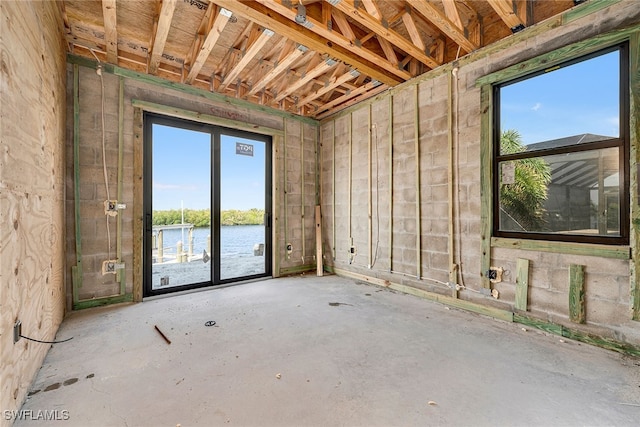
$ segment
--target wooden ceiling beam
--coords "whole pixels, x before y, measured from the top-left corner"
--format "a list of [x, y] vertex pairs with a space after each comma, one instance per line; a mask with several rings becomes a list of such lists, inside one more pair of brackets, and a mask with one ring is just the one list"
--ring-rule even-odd
[[[405, 52], [431, 68], [435, 68], [441, 65], [432, 58], [426, 55], [425, 52], [408, 40], [393, 30], [388, 28], [380, 21], [375, 18], [367, 12], [357, 8], [352, 0], [340, 0], [333, 6], [357, 22], [374, 32], [379, 36], [385, 39]], [[329, 2], [332, 0], [324, 0]]]
[[[370, 61], [401, 78], [404, 81], [412, 77], [409, 73], [404, 70], [398, 68], [396, 64], [363, 47], [361, 42], [356, 39], [356, 36], [346, 18], [340, 11], [333, 9], [331, 13], [342, 34], [329, 30], [320, 22], [308, 16], [307, 21], [304, 27], [324, 38], [354, 53], [363, 59]], [[295, 23], [296, 12], [290, 8], [281, 0], [257, 0], [257, 1]], [[358, 69], [352, 60], [356, 57], [352, 57], [351, 61], [342, 61]], [[376, 77], [360, 69], [358, 70], [376, 79]]]
[[514, 10], [513, 4], [511, 0], [486, 0], [489, 4], [502, 20], [512, 31], [516, 31], [523, 28], [525, 23], [520, 19]]
[[227, 75], [224, 79], [221, 86], [221, 90], [224, 90], [229, 84], [235, 80], [238, 76], [246, 67], [255, 56], [259, 53], [262, 48], [270, 39], [274, 34], [273, 30], [263, 29], [261, 33], [258, 37], [244, 53], [241, 59]]
[[116, 4], [116, 0], [102, 0], [102, 6], [106, 49], [107, 55], [107, 62], [117, 65], [118, 63], [118, 47], [117, 24]]
[[357, 89], [349, 92], [323, 105], [316, 113], [314, 117], [319, 120], [332, 114], [341, 109], [360, 101], [361, 97], [365, 99], [385, 90], [389, 87], [376, 81], [372, 81], [361, 86]]
[[379, 10], [375, 1], [373, 0], [361, 0], [362, 4], [364, 5], [365, 9], [370, 15], [379, 20], [382, 20], [382, 15]]
[[327, 4], [332, 10], [331, 14], [343, 36], [347, 38], [349, 41], [354, 42], [356, 39], [355, 33], [353, 31], [351, 26], [347, 20], [345, 15], [340, 11], [336, 9], [331, 8], [329, 4]]
[[153, 39], [151, 44], [151, 48], [149, 54], [148, 72], [151, 74], [156, 74], [160, 63], [166, 41], [171, 25], [171, 23], [177, 0], [163, 0], [161, 6], [159, 13], [155, 20]]
[[432, 4], [423, 0], [406, 0], [407, 4], [408, 4], [430, 22], [433, 24], [466, 51], [471, 52], [479, 48], [478, 46], [471, 42], [457, 26], [438, 9]]
[[338, 77], [336, 76], [332, 77], [328, 83], [323, 87], [313, 92], [305, 97], [300, 101], [298, 103], [299, 106], [303, 106], [331, 91], [342, 84], [354, 79], [361, 74], [355, 70], [351, 70]]
[[[306, 46], [312, 50], [327, 54], [355, 68], [373, 78], [393, 86], [411, 77], [409, 73], [402, 70], [391, 70], [381, 67], [380, 62], [381, 58], [370, 51], [371, 56], [379, 59], [375, 60], [364, 59], [361, 54], [366, 54], [366, 50], [361, 49], [356, 46], [352, 46], [348, 48], [343, 47], [343, 43], [350, 44], [345, 38], [334, 32], [324, 31], [334, 36], [329, 41], [315, 32], [302, 26], [272, 10], [257, 1], [253, 2], [244, 2], [240, 0], [211, 0], [231, 10], [238, 15], [256, 22], [270, 29], [283, 36], [296, 41]], [[333, 39], [343, 39], [338, 43]], [[269, 2], [281, 6], [274, 1]], [[321, 28], [320, 24], [314, 27]]]
[[377, 39], [386, 57], [389, 61], [392, 64], [396, 67], [398, 67], [399, 62], [396, 54], [391, 43], [387, 40], [381, 37], [382, 36], [377, 36]]
[[416, 24], [413, 17], [410, 13], [404, 13], [402, 16], [402, 20], [405, 26], [414, 45], [415, 45], [423, 51], [425, 50], [425, 45], [421, 37]]
[[198, 74], [211, 53], [223, 30], [227, 24], [232, 14], [228, 9], [220, 8], [213, 24], [200, 48], [197, 56], [191, 67], [191, 68], [185, 82], [191, 84]]
[[291, 84], [286, 88], [282, 92], [278, 93], [275, 99], [278, 102], [282, 100], [318, 76], [324, 73], [337, 64], [337, 61], [327, 58], [321, 62], [312, 69], [307, 72], [304, 76]]
[[450, 21], [456, 25], [459, 30], [463, 30], [464, 28], [460, 17], [459, 12], [455, 4], [455, 0], [442, 0], [445, 12], [445, 15]]
[[297, 45], [299, 46], [281, 60], [279, 60], [273, 69], [267, 73], [257, 82], [253, 86], [247, 95], [253, 95], [261, 90], [276, 77], [288, 69], [309, 50], [301, 45]]

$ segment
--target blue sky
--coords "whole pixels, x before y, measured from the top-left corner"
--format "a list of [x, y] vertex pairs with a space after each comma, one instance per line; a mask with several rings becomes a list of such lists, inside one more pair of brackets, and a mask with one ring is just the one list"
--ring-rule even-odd
[[[185, 208], [196, 209], [205, 209], [210, 207], [211, 199], [211, 134], [154, 124], [153, 129], [153, 210], [180, 209], [182, 201]], [[265, 143], [222, 135], [221, 140], [221, 208], [246, 210], [252, 208], [264, 209]], [[254, 157], [235, 155], [235, 145], [237, 141], [254, 145]]]
[[500, 98], [501, 108], [501, 130], [514, 129], [519, 131], [525, 144], [529, 144], [586, 133], [617, 137], [619, 132], [619, 52], [616, 51], [585, 61], [501, 88]]

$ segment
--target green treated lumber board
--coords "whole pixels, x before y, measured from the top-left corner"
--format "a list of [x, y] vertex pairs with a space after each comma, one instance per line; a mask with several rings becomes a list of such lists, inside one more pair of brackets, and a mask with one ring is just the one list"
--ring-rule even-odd
[[495, 247], [533, 251], [540, 252], [547, 252], [576, 255], [593, 256], [604, 258], [622, 259], [625, 260], [631, 259], [631, 252], [629, 246], [616, 246], [597, 244], [591, 244], [567, 242], [560, 242], [536, 240], [523, 240], [517, 239], [492, 237], [490, 246]]
[[[260, 111], [273, 116], [285, 117], [314, 125], [318, 125], [318, 121], [314, 119], [279, 110], [271, 107], [261, 106], [251, 102], [239, 99], [231, 98], [217, 93], [206, 91], [190, 85], [169, 81], [156, 76], [146, 74], [126, 69], [110, 64], [103, 64], [103, 71], [119, 76], [143, 82], [189, 94], [198, 96], [213, 101], [245, 108], [254, 111]], [[97, 61], [68, 53], [67, 58], [68, 63], [95, 69], [97, 65]]]
[[481, 151], [480, 155], [481, 173], [480, 181], [481, 185], [481, 282], [484, 289], [490, 289], [491, 285], [489, 278], [485, 276], [491, 265], [491, 240], [493, 215], [492, 208], [492, 181], [493, 173], [492, 169], [493, 143], [492, 132], [493, 128], [492, 117], [492, 87], [487, 85], [481, 88]]
[[630, 88], [630, 158], [631, 164], [630, 199], [631, 203], [630, 212], [632, 224], [630, 232], [630, 242], [633, 249], [634, 258], [631, 264], [630, 285], [630, 298], [631, 316], [633, 320], [640, 321], [640, 181], [640, 82], [640, 31], [636, 31], [630, 38], [630, 64], [629, 68]]
[[576, 20], [577, 20], [590, 14], [611, 6], [620, 1], [621, 0], [599, 0], [595, 1], [589, 1], [571, 9], [565, 12], [562, 16], [562, 21], [563, 25], [565, 25]]
[[528, 292], [529, 270], [529, 260], [520, 258], [517, 259], [516, 274], [515, 306], [516, 309], [526, 311], [528, 304]]
[[137, 99], [132, 99], [131, 102], [134, 107], [142, 108], [145, 111], [147, 111], [190, 120], [237, 129], [248, 131], [255, 133], [269, 135], [273, 136], [278, 135], [284, 135], [284, 131], [264, 126], [250, 124], [245, 122], [222, 118], [175, 107], [168, 106]]
[[488, 85], [515, 79], [539, 70], [548, 69], [568, 60], [595, 52], [606, 47], [614, 45], [628, 39], [633, 33], [637, 31], [637, 27], [616, 30], [578, 42], [560, 48], [501, 70], [479, 78], [476, 81], [476, 86]]
[[304, 265], [289, 267], [281, 267], [280, 270], [280, 276], [284, 276], [289, 275], [302, 273], [314, 271], [316, 270], [316, 264], [304, 264]]
[[108, 305], [112, 304], [129, 302], [133, 302], [133, 294], [129, 293], [128, 294], [110, 297], [98, 298], [87, 300], [81, 300], [73, 304], [73, 309], [78, 310]]
[[569, 314], [570, 320], [576, 323], [585, 323], [586, 321], [585, 299], [584, 280], [584, 266], [575, 264], [571, 264], [569, 267]]

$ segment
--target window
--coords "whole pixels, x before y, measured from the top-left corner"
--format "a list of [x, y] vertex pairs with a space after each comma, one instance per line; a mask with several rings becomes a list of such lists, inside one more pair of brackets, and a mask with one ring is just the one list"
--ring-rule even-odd
[[628, 162], [629, 142], [628, 59], [627, 45], [623, 44], [494, 86], [494, 122], [493, 226], [494, 236], [594, 243], [628, 244], [629, 224], [629, 177]]

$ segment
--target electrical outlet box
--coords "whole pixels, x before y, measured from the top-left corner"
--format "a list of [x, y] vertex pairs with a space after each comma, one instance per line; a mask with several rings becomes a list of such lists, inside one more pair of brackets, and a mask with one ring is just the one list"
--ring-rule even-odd
[[490, 268], [487, 272], [487, 276], [489, 279], [491, 283], [499, 283], [502, 281], [502, 277], [504, 270], [502, 267], [490, 267]]
[[117, 210], [118, 204], [116, 200], [105, 200], [104, 203], [104, 207], [105, 215], [112, 216], [116, 216], [118, 212]]
[[20, 340], [21, 336], [21, 321], [18, 320], [14, 325], [13, 334], [14, 343], [16, 343]]
[[103, 275], [110, 274], [115, 274], [117, 270], [122, 269], [126, 268], [125, 267], [124, 263], [120, 263], [116, 260], [105, 260], [102, 264], [102, 273]]

